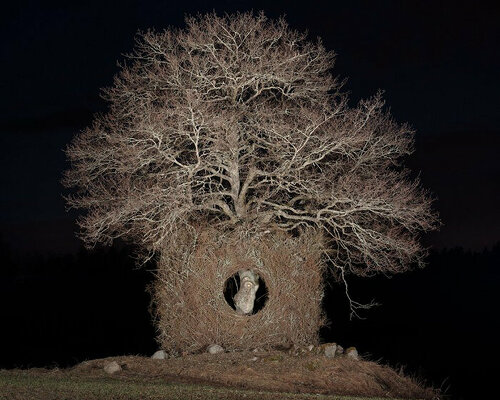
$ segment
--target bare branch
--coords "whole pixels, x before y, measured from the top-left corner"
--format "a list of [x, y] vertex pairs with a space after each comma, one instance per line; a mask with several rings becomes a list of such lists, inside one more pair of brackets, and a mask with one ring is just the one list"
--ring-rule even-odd
[[[381, 92], [351, 108], [338, 80], [331, 75], [335, 57], [318, 42], [309, 42], [305, 35], [289, 29], [284, 20], [270, 21], [262, 14], [243, 13], [221, 17], [214, 14], [187, 18], [185, 30], [141, 33], [130, 59], [104, 94], [110, 105], [109, 113], [96, 117], [92, 126], [77, 135], [66, 151], [72, 167], [65, 175], [64, 184], [77, 190], [66, 198], [69, 206], [89, 210], [80, 220], [81, 236], [90, 247], [99, 241], [108, 243], [120, 236], [140, 244], [148, 254], [160, 249], [171, 233], [180, 226], [202, 220], [225, 229], [243, 223], [257, 230], [272, 227], [291, 232], [306, 226], [321, 230], [332, 249], [331, 262], [341, 273], [342, 281], [347, 273], [365, 274], [402, 272], [413, 263], [421, 264], [425, 251], [418, 241], [418, 233], [434, 229], [438, 223], [429, 197], [401, 166], [401, 159], [413, 151], [413, 133], [408, 126], [397, 124], [385, 110]], [[361, 306], [350, 299], [353, 310]]]

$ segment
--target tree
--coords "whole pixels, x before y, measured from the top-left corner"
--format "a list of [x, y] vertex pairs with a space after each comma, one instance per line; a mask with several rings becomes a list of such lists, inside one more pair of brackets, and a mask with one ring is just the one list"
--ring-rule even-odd
[[70, 206], [88, 210], [79, 221], [82, 238], [89, 247], [98, 242], [110, 243], [119, 237], [135, 242], [148, 254], [161, 251], [173, 232], [202, 221], [224, 230], [243, 225], [250, 231], [262, 231], [270, 227], [298, 235], [304, 227], [321, 230], [328, 244], [326, 255], [342, 279], [348, 273], [367, 276], [376, 273], [388, 274], [405, 271], [413, 264], [422, 264], [425, 251], [418, 238], [420, 232], [435, 229], [437, 221], [429, 196], [402, 166], [401, 159], [413, 151], [413, 132], [408, 126], [397, 124], [385, 110], [381, 92], [351, 108], [341, 82], [331, 75], [335, 54], [326, 50], [320, 40], [311, 43], [304, 34], [290, 29], [284, 20], [272, 21], [261, 14], [244, 13], [220, 17], [215, 14], [187, 18], [185, 30], [149, 31], [138, 35], [136, 47], [115, 78], [113, 86], [103, 91], [110, 107], [106, 114], [97, 116], [91, 126], [76, 136], [66, 150], [72, 166], [63, 179], [66, 185], [78, 189], [66, 199]]

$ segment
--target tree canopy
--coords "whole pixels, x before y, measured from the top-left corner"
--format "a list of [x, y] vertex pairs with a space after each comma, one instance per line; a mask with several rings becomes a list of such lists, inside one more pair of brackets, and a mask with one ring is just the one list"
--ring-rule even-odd
[[397, 124], [385, 109], [381, 92], [351, 108], [341, 81], [331, 74], [336, 54], [326, 50], [320, 41], [308, 41], [306, 34], [290, 29], [284, 19], [270, 20], [263, 14], [242, 13], [222, 16], [212, 14], [188, 17], [184, 29], [139, 33], [133, 53], [129, 54], [112, 86], [103, 91], [109, 105], [108, 113], [96, 116], [91, 126], [77, 135], [66, 151], [72, 165], [64, 177], [65, 185], [77, 188], [66, 200], [70, 206], [88, 210], [79, 220], [83, 240], [91, 246], [98, 242], [109, 243], [119, 237], [133, 241], [147, 251], [161, 251], [163, 244], [174, 231], [201, 221], [227, 229], [243, 224], [249, 229], [264, 230], [271, 228], [295, 233], [305, 226], [322, 230], [329, 245], [329, 256], [336, 267], [362, 275], [399, 272], [422, 260], [424, 250], [419, 241], [419, 233], [436, 228], [437, 216], [431, 209], [430, 197], [402, 165], [402, 158], [413, 151], [413, 131], [405, 124]]

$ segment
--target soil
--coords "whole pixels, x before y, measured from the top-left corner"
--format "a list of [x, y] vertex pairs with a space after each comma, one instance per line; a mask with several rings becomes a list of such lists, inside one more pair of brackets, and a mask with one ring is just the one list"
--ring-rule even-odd
[[330, 394], [360, 396], [423, 399], [439, 399], [437, 390], [423, 386], [414, 379], [407, 377], [391, 368], [371, 361], [350, 359], [346, 357], [338, 357], [331, 359], [307, 351], [297, 355], [282, 351], [259, 351], [257, 352], [229, 352], [212, 355], [207, 353], [189, 355], [163, 360], [159, 360], [138, 356], [124, 356], [86, 361], [70, 369], [66, 370], [64, 374], [82, 376], [108, 376], [103, 368], [109, 362], [116, 361], [123, 369], [113, 375], [117, 380], [166, 381], [174, 383], [188, 383], [279, 392]]

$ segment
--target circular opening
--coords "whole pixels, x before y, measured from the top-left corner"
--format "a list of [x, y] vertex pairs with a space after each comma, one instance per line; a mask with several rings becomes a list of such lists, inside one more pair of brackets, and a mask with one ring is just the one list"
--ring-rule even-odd
[[[235, 273], [230, 277], [225, 282], [223, 291], [224, 297], [228, 305], [236, 311], [236, 306], [234, 298], [240, 289], [240, 278], [239, 273]], [[264, 280], [259, 275], [258, 282], [258, 288], [255, 294], [255, 299], [253, 304], [253, 308], [252, 312], [245, 315], [253, 315], [262, 310], [266, 303], [268, 298], [268, 291]]]

